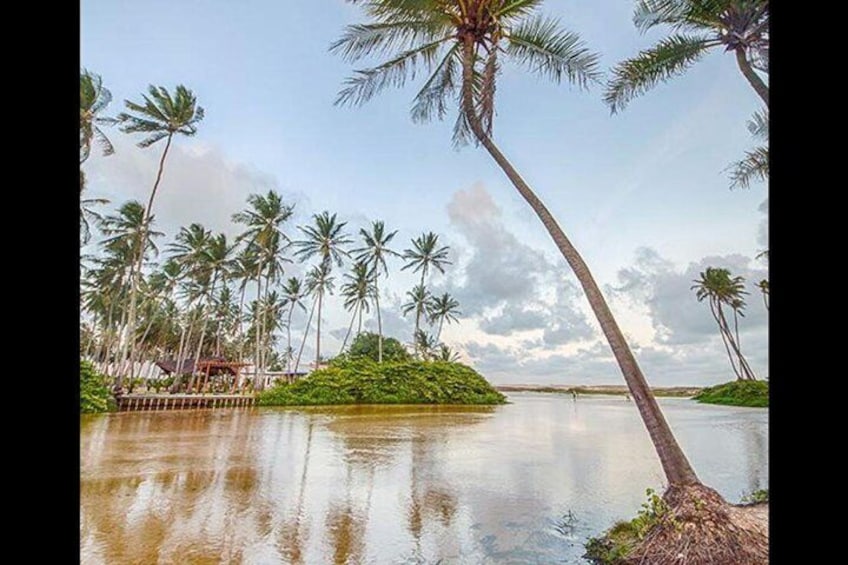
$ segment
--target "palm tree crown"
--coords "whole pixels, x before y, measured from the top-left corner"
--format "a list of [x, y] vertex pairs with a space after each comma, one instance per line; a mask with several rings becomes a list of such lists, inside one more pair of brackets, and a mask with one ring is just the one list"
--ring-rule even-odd
[[326, 210], [320, 214], [314, 214], [313, 219], [316, 225], [298, 226], [299, 230], [306, 236], [305, 240], [295, 242], [298, 249], [295, 253], [302, 260], [306, 260], [316, 255], [321, 258], [322, 263], [329, 265], [334, 261], [341, 268], [343, 257], [348, 254], [343, 247], [352, 241], [342, 232], [347, 222], [337, 222], [335, 213], [331, 215]]
[[80, 163], [84, 162], [90, 154], [92, 141], [96, 139], [102, 147], [103, 155], [110, 155], [114, 153], [114, 148], [111, 142], [97, 124], [110, 125], [115, 123], [115, 119], [99, 115], [111, 101], [112, 97], [110, 91], [104, 87], [100, 76], [83, 68], [80, 74]]
[[431, 265], [440, 272], [444, 274], [444, 266], [452, 263], [448, 259], [448, 246], [438, 247], [438, 236], [431, 231], [412, 240], [413, 249], [404, 249], [402, 257], [406, 263], [400, 270], [412, 268], [414, 273], [421, 271], [421, 285]]
[[177, 133], [192, 137], [197, 131], [197, 125], [204, 117], [204, 109], [197, 105], [196, 97], [189, 89], [182, 85], [176, 86], [173, 97], [166, 87], [150, 85], [147, 90], [149, 95], [142, 95], [144, 102], [140, 104], [125, 99], [125, 105], [132, 113], [122, 112], [117, 119], [124, 124], [121, 128], [125, 133], [141, 133], [146, 135], [138, 145], [143, 148], [150, 146], [162, 139]]
[[377, 66], [356, 71], [339, 94], [335, 103], [361, 105], [388, 86], [400, 87], [423, 70], [429, 76], [414, 98], [411, 113], [413, 121], [420, 122], [446, 117], [449, 100], [459, 102], [459, 115], [454, 128], [454, 143], [463, 144], [479, 136], [471, 134], [476, 123], [480, 124], [486, 135], [491, 134], [497, 77], [500, 72], [502, 58], [559, 82], [564, 77], [583, 88], [600, 77], [597, 69], [598, 57], [584, 47], [578, 35], [561, 29], [558, 20], [533, 13], [542, 0], [373, 0], [360, 2], [372, 23], [350, 25], [330, 49], [352, 63], [375, 53], [388, 59]]
[[633, 22], [642, 32], [658, 25], [668, 25], [674, 33], [650, 48], [642, 51], [635, 57], [622, 62], [613, 69], [613, 79], [609, 82], [604, 99], [614, 113], [623, 109], [629, 101], [658, 84], [682, 73], [714, 47], [721, 47], [736, 54], [737, 63], [743, 74], [764, 102], [768, 106], [768, 88], [753, 68], [768, 73], [769, 25], [769, 0], [638, 0]]

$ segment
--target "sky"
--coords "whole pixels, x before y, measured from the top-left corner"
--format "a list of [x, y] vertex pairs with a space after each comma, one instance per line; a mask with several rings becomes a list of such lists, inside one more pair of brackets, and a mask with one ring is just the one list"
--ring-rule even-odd
[[[433, 293], [450, 292], [460, 303], [460, 321], [444, 327], [441, 338], [493, 383], [622, 384], [622, 377], [576, 279], [538, 219], [483, 148], [451, 146], [454, 107], [444, 122], [412, 123], [408, 112], [422, 77], [402, 89], [388, 90], [358, 109], [333, 105], [345, 78], [374, 59], [351, 65], [327, 50], [347, 25], [365, 21], [359, 8], [342, 0], [278, 1], [168, 0], [84, 0], [81, 4], [80, 65], [100, 75], [113, 97], [105, 115], [117, 115], [126, 99], [139, 101], [149, 85], [190, 87], [207, 113], [195, 137], [174, 140], [154, 207], [156, 226], [171, 239], [181, 227], [196, 222], [234, 238], [240, 230], [229, 217], [246, 206], [247, 195], [275, 190], [296, 208], [286, 231], [294, 238], [315, 212], [335, 211], [354, 237], [376, 219], [398, 233], [393, 242], [399, 253], [419, 234], [433, 230], [450, 250], [452, 266], [427, 278]], [[767, 261], [755, 257], [768, 247], [768, 187], [763, 183], [730, 191], [727, 167], [755, 145], [745, 123], [762, 105], [729, 54], [719, 51], [707, 55], [686, 73], [633, 100], [625, 110], [612, 116], [597, 85], [587, 91], [548, 81], [506, 64], [497, 91], [494, 140], [558, 220], [598, 281], [650, 384], [658, 386], [716, 384], [734, 378], [709, 307], [696, 299], [691, 284], [707, 266], [726, 268], [747, 280], [747, 307], [739, 329], [742, 347], [757, 376], [768, 377], [768, 313], [754, 284], [769, 275]], [[556, 17], [598, 54], [604, 71], [663, 37], [665, 29], [640, 34], [632, 24], [632, 0], [550, 0], [539, 13]], [[106, 212], [133, 198], [146, 203], [163, 147], [138, 148], [140, 138], [106, 129], [117, 151], [107, 158], [94, 151], [85, 165], [88, 198], [109, 198]], [[384, 333], [409, 342], [414, 320], [401, 315], [401, 306], [418, 278], [390, 259], [390, 278], [381, 282]], [[337, 296], [326, 301], [322, 353], [337, 353], [350, 319]], [[294, 345], [299, 346], [305, 319], [293, 321]], [[310, 265], [293, 264], [285, 276], [300, 276]], [[309, 338], [304, 357], [315, 351]], [[376, 330], [375, 318], [364, 325]]]

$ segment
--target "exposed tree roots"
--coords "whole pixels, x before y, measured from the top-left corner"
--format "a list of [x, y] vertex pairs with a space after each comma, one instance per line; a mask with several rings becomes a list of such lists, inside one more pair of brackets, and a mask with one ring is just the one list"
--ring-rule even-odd
[[768, 564], [768, 539], [767, 520], [763, 521], [763, 511], [730, 505], [714, 490], [701, 484], [679, 487], [671, 486], [663, 496], [667, 509], [658, 522], [632, 550], [621, 563], [629, 565], [758, 565]]

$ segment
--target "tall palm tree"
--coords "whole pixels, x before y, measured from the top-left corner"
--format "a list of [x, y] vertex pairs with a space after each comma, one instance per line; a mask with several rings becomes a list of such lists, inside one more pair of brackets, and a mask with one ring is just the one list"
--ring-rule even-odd
[[344, 274], [345, 283], [341, 288], [341, 293], [345, 300], [343, 304], [345, 309], [352, 312], [351, 321], [339, 353], [344, 351], [354, 323], [358, 314], [359, 323], [357, 335], [361, 332], [363, 310], [367, 312], [370, 308], [370, 300], [374, 295], [374, 288], [372, 274], [365, 263], [359, 261], [353, 265], [352, 272]]
[[[195, 95], [183, 85], [177, 85], [173, 96], [165, 87], [150, 85], [148, 89], [149, 96], [142, 95], [144, 103], [140, 104], [125, 99], [125, 105], [129, 112], [121, 112], [116, 119], [123, 124], [121, 130], [126, 133], [141, 133], [145, 136], [137, 145], [143, 148], [149, 147], [166, 138], [166, 143], [160, 159], [157, 174], [145, 211], [145, 223], [151, 215], [154, 201], [162, 177], [165, 161], [174, 136], [178, 134], [192, 136], [196, 134], [198, 124], [204, 117], [204, 109], [197, 105]], [[142, 259], [140, 254], [136, 261], [135, 277], [131, 286], [128, 318], [130, 327], [134, 330], [135, 324], [136, 295]], [[130, 344], [130, 358], [134, 345]]]
[[343, 232], [346, 222], [337, 222], [335, 213], [331, 215], [326, 210], [320, 214], [313, 214], [314, 225], [298, 226], [299, 230], [304, 234], [305, 239], [295, 242], [295, 254], [301, 261], [305, 261], [315, 256], [319, 257], [322, 263], [326, 263], [330, 266], [334, 262], [338, 267], [342, 266], [343, 257], [348, 254], [344, 247], [353, 241]]
[[289, 310], [286, 327], [287, 329], [287, 348], [286, 352], [287, 364], [287, 372], [292, 373], [292, 364], [291, 329], [293, 312], [296, 307], [301, 308], [305, 313], [306, 309], [303, 303], [303, 299], [306, 293], [303, 285], [299, 279], [295, 277], [290, 277], [282, 287], [283, 297], [283, 304], [289, 306]]
[[400, 256], [400, 254], [390, 249], [388, 245], [396, 234], [397, 230], [386, 234], [384, 221], [373, 221], [370, 232], [361, 227], [360, 232], [364, 246], [353, 250], [356, 255], [355, 260], [369, 266], [373, 277], [375, 305], [378, 322], [378, 362], [382, 363], [382, 324], [380, 308], [378, 278], [381, 269], [388, 276], [386, 258], [390, 256]]
[[[731, 277], [729, 269], [709, 267], [701, 272], [690, 289], [696, 290], [696, 296], [699, 302], [707, 298], [711, 313], [719, 327], [721, 337], [737, 380], [757, 380], [741, 351], [738, 328], [738, 317], [746, 305], [741, 295], [748, 293], [744, 290], [744, 278], [740, 276]], [[734, 331], [731, 330], [723, 309], [722, 305], [727, 305], [732, 309], [734, 317]]]
[[769, 24], [769, 0], [638, 0], [633, 22], [643, 32], [659, 25], [669, 26], [674, 34], [657, 42], [655, 46], [642, 51], [635, 57], [619, 63], [612, 71], [614, 77], [607, 86], [605, 100], [614, 112], [623, 109], [629, 101], [656, 85], [684, 72], [713, 48], [720, 48], [726, 52], [733, 52], [741, 72], [768, 108], [769, 101], [768, 87], [754, 68], [768, 74]]
[[455, 321], [458, 321], [458, 316], [462, 314], [459, 310], [459, 302], [454, 299], [448, 292], [438, 297], [433, 297], [427, 306], [428, 315], [430, 323], [438, 322], [438, 328], [435, 341], [439, 340], [444, 322], [446, 321], [450, 324]]
[[114, 148], [111, 142], [101, 129], [99, 125], [111, 125], [117, 122], [114, 118], [105, 117], [100, 114], [111, 101], [112, 97], [110, 91], [102, 85], [102, 80], [100, 76], [83, 68], [80, 73], [80, 160], [81, 164], [89, 157], [92, 143], [95, 139], [101, 145], [103, 156], [114, 154]]
[[402, 256], [405, 263], [401, 270], [412, 268], [414, 272], [421, 272], [420, 285], [424, 285], [426, 276], [431, 266], [436, 269], [441, 273], [444, 273], [444, 266], [452, 263], [448, 259], [449, 246], [438, 246], [438, 235], [432, 232], [428, 232], [412, 240], [413, 248], [404, 250]]
[[[262, 297], [262, 287], [261, 278], [264, 272], [266, 279], [266, 298], [269, 291], [269, 286], [272, 278], [279, 274], [279, 254], [290, 244], [290, 238], [282, 231], [282, 226], [291, 216], [294, 210], [294, 206], [284, 204], [281, 195], [270, 189], [266, 195], [252, 194], [248, 197], [249, 208], [232, 216], [233, 222], [246, 225], [246, 230], [238, 237], [238, 241], [246, 241], [249, 249], [257, 256], [255, 277], [257, 288], [257, 302]], [[263, 329], [260, 325], [256, 327], [254, 363], [254, 389], [261, 390], [264, 381], [261, 375], [263, 370], [261, 343], [263, 343]], [[258, 314], [259, 310], [253, 310]]]
[[[424, 287], [426, 274], [431, 266], [444, 274], [444, 266], [452, 263], [448, 259], [449, 246], [438, 247], [438, 236], [431, 231], [411, 240], [414, 249], [404, 249], [402, 257], [406, 264], [400, 270], [412, 268], [414, 273], [421, 271], [420, 286]], [[418, 332], [420, 325], [420, 311], [416, 310], [416, 320], [414, 334]]]
[[[316, 363], [315, 368], [318, 368], [320, 360], [321, 307], [322, 309], [323, 296], [327, 293], [331, 293], [334, 288], [334, 281], [331, 275], [331, 268], [328, 261], [321, 261], [318, 266], [313, 267], [307, 274], [305, 278], [305, 285], [308, 291], [314, 296], [313, 307], [313, 312], [317, 305], [318, 312], [316, 344]], [[307, 338], [312, 315], [310, 313], [303, 339], [295, 365], [295, 371], [297, 371], [305, 343]]]
[[413, 342], [417, 353], [419, 341], [415, 337], [420, 331], [420, 319], [422, 314], [426, 314], [427, 308], [432, 298], [432, 296], [423, 284], [417, 284], [411, 291], [407, 291], [409, 302], [402, 305], [402, 313], [404, 316], [413, 311], [415, 312], [415, 326], [413, 334]]
[[448, 1], [372, 0], [363, 4], [371, 23], [348, 26], [340, 39], [330, 48], [352, 62], [373, 54], [388, 56], [387, 61], [374, 67], [357, 71], [337, 97], [338, 104], [363, 104], [388, 86], [404, 86], [407, 78], [418, 76], [423, 67], [429, 76], [413, 101], [412, 117], [415, 122], [444, 117], [451, 97], [458, 102], [459, 114], [454, 130], [454, 141], [461, 142], [476, 139], [488, 152], [537, 215], [581, 284], [610, 346], [649, 433], [670, 486], [701, 486], [700, 482], [667, 423], [617, 323], [588, 267], [547, 208], [495, 144], [491, 136], [494, 111], [494, 96], [502, 57], [559, 83], [563, 79], [583, 87], [599, 79], [598, 56], [586, 49], [577, 34], [563, 30], [557, 21], [534, 14], [541, 1], [481, 0]]

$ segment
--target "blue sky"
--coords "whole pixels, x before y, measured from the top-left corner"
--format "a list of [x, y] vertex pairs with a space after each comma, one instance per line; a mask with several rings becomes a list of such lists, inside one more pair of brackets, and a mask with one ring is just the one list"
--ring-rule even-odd
[[[155, 212], [160, 229], [172, 237], [179, 227], [198, 220], [211, 228], [236, 234], [228, 216], [243, 207], [248, 193], [277, 189], [298, 206], [294, 225], [325, 209], [338, 213], [355, 230], [378, 218], [397, 231], [398, 251], [422, 231], [436, 231], [452, 248], [455, 263], [446, 276], [432, 276], [430, 285], [460, 297], [465, 316], [444, 331], [443, 338], [493, 382], [621, 383], [573, 276], [536, 218], [483, 149], [451, 147], [452, 113], [445, 122], [417, 125], [409, 119], [410, 102], [421, 80], [385, 93], [362, 108], [334, 107], [333, 100], [352, 67], [327, 50], [346, 24], [362, 21], [359, 9], [340, 0], [284, 2], [266, 0], [137, 2], [87, 0], [81, 4], [81, 63], [101, 76], [114, 97], [107, 114], [119, 113], [124, 99], [138, 100], [148, 84], [191, 87], [207, 112], [196, 137], [179, 139], [168, 161]], [[633, 101], [624, 111], [611, 117], [597, 86], [587, 92], [550, 82], [506, 66], [499, 83], [494, 139], [551, 210], [604, 287], [625, 333], [631, 337], [648, 379], [655, 384], [705, 384], [730, 380], [730, 368], [708, 310], [690, 291], [691, 280], [707, 265], [727, 267], [754, 282], [767, 275], [767, 264], [753, 257], [766, 247], [767, 189], [762, 183], [745, 190], [729, 190], [725, 168], [754, 145], [744, 123], [761, 106], [730, 55], [716, 51], [683, 75]], [[549, 0], [540, 11], [557, 17], [599, 54], [604, 71], [664, 35], [660, 29], [641, 36], [632, 24], [631, 0]], [[109, 158], [94, 154], [86, 164], [90, 197], [108, 197], [114, 205], [148, 196], [160, 148], [138, 149], [129, 136], [109, 130], [118, 152]], [[767, 376], [768, 316], [752, 287], [742, 340], [759, 375]], [[394, 272], [385, 288], [387, 328], [402, 338], [412, 325], [398, 314], [403, 295], [414, 283], [412, 276]], [[327, 328], [346, 328], [348, 318], [336, 302], [324, 319]], [[330, 336], [324, 348], [332, 352], [341, 342]]]

